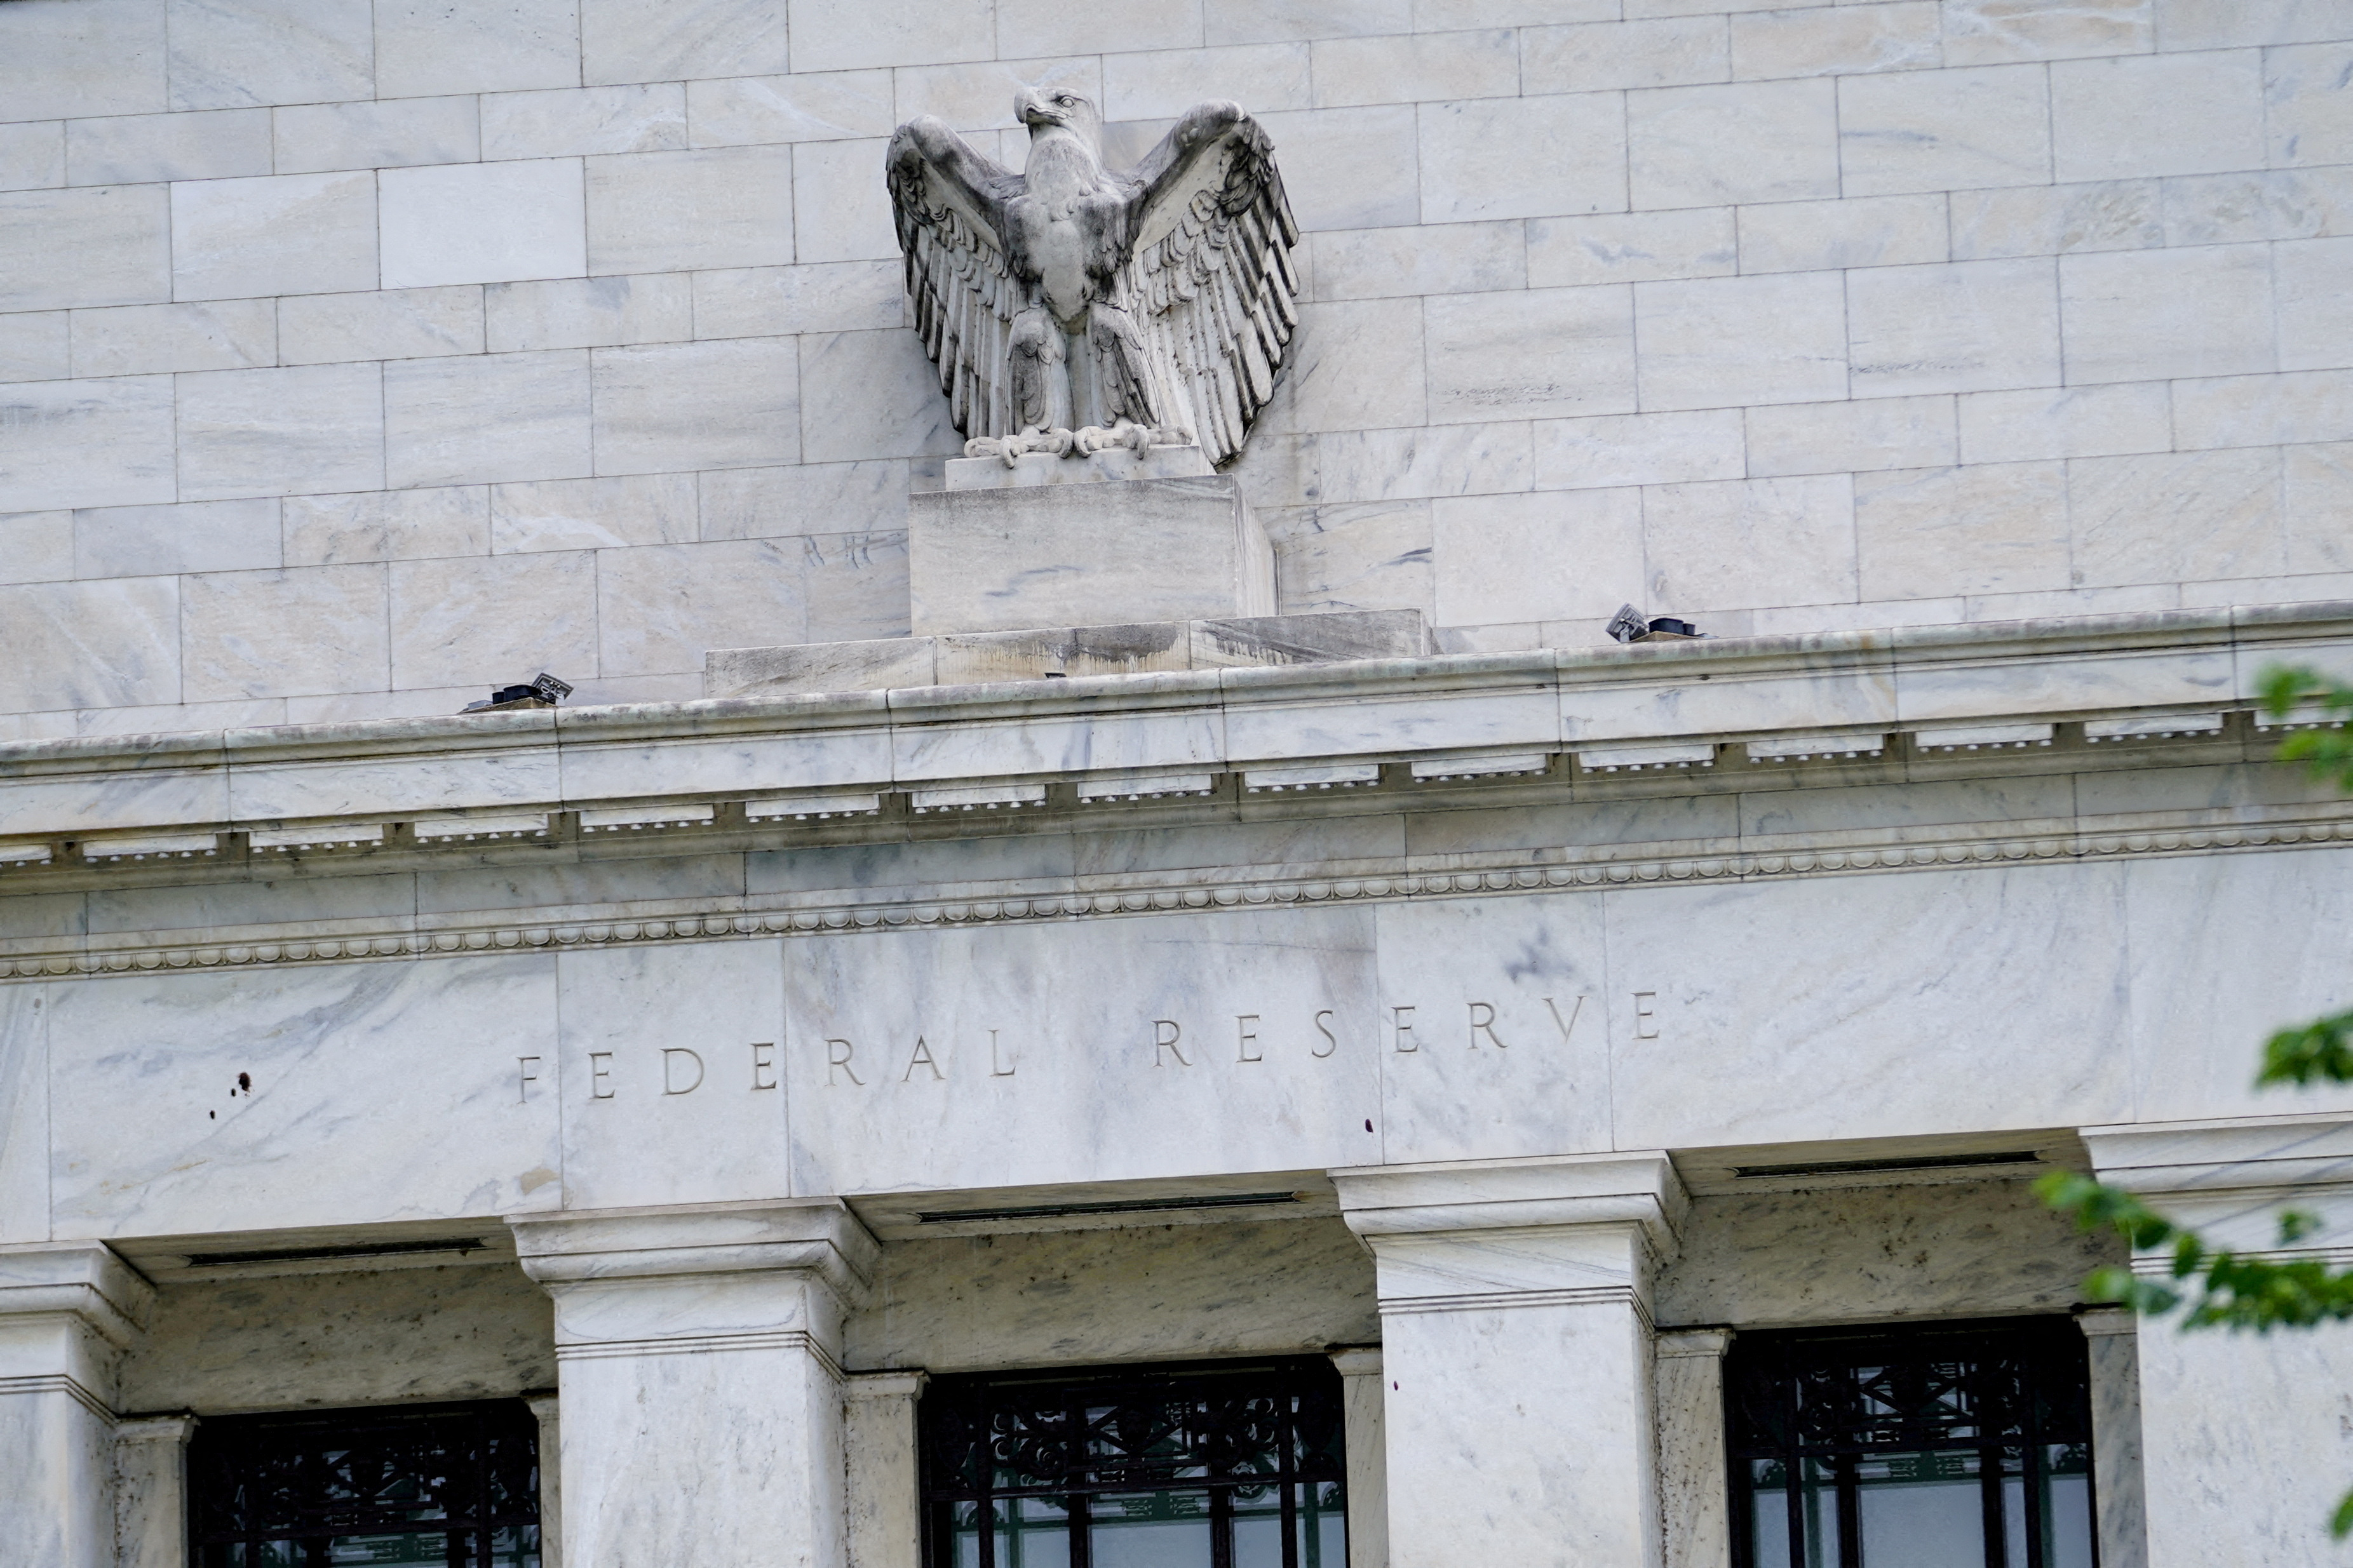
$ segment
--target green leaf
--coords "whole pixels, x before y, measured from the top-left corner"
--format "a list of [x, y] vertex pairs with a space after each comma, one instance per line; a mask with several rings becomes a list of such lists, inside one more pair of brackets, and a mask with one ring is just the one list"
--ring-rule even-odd
[[2329, 1529], [2332, 1538], [2342, 1541], [2353, 1532], [2353, 1491], [2348, 1491], [2338, 1503], [2331, 1518]]
[[[2262, 712], [2275, 722], [2294, 718], [2316, 719], [2321, 724], [2341, 726], [2353, 716], [2353, 688], [2306, 667], [2267, 666], [2258, 678], [2257, 688]], [[2353, 732], [2340, 727], [2307, 729], [2294, 732], [2282, 742], [2277, 754], [2280, 760], [2305, 763], [2315, 775], [2331, 779], [2342, 789], [2353, 792]], [[2317, 711], [2307, 715], [2297, 710], [2310, 707]]]
[[2263, 1064], [2256, 1081], [2259, 1088], [2285, 1084], [2306, 1088], [2316, 1081], [2340, 1083], [2353, 1082], [2353, 1009], [2276, 1032], [2264, 1045]]
[[2264, 716], [2275, 721], [2286, 718], [2306, 693], [2327, 683], [2317, 673], [2306, 667], [2267, 665], [2257, 674], [2256, 689], [2260, 708]]

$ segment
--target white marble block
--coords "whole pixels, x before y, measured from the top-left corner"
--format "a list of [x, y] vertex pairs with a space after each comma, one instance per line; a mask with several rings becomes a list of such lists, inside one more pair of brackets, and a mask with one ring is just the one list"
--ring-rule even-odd
[[950, 489], [912, 497], [908, 540], [913, 631], [915, 635], [1271, 616], [1275, 605], [1272, 547], [1231, 476], [1208, 475], [1085, 484], [1043, 484], [1007, 489]]

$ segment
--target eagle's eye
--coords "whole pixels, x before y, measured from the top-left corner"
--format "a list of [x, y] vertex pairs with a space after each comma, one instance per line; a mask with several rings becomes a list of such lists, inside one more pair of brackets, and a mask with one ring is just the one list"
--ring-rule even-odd
[[1071, 96], [1065, 94], [1057, 96], [1056, 102], [1067, 106], [1072, 104], [1075, 100]]

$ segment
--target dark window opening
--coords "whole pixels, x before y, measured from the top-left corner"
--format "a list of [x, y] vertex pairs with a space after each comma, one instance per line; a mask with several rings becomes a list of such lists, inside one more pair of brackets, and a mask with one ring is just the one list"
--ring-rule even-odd
[[2072, 1321], [2041, 1319], [1845, 1331], [1758, 1332], [1736, 1338], [1725, 1365], [1736, 1568], [2097, 1568], [2086, 1349]]
[[1326, 1358], [1298, 1358], [1243, 1364], [1117, 1369], [1084, 1373], [944, 1376], [933, 1380], [921, 1401], [926, 1555], [929, 1568], [1345, 1568], [1345, 1501], [1340, 1377]]
[[188, 1458], [191, 1537], [198, 1568], [346, 1568], [428, 1564], [435, 1568], [539, 1568], [537, 1422], [522, 1401], [506, 1401], [209, 1418], [196, 1427]]

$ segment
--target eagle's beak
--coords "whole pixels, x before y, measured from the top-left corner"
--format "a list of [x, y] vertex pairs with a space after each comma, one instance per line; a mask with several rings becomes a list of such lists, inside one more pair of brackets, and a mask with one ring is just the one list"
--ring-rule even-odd
[[1017, 95], [1016, 105], [1017, 117], [1023, 124], [1033, 127], [1065, 123], [1066, 117], [1040, 97], [1035, 89], [1025, 86]]

